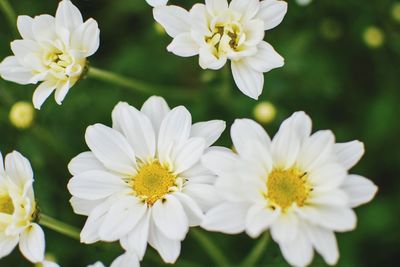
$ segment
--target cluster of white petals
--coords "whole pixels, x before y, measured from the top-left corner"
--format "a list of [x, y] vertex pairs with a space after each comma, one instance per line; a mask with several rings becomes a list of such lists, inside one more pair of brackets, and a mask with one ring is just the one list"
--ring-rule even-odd
[[37, 212], [32, 185], [34, 180], [31, 166], [28, 160], [19, 153], [15, 151], [6, 156], [3, 165], [3, 158], [0, 152], [0, 258], [8, 255], [19, 243], [19, 248], [22, 254], [30, 261], [34, 263], [42, 262], [44, 258], [45, 242], [43, 231], [39, 225], [33, 222]]
[[237, 86], [244, 94], [256, 100], [262, 92], [264, 83], [264, 73], [284, 65], [284, 59], [275, 51], [271, 45], [264, 41], [265, 31], [273, 28], [280, 24], [287, 10], [287, 5], [286, 1], [268, 0], [233, 0], [228, 4], [227, 0], [206, 0], [204, 4], [196, 4], [188, 11], [180, 7], [172, 5], [155, 7], [153, 12], [155, 20], [161, 24], [169, 35], [174, 38], [167, 50], [179, 56], [186, 57], [199, 55], [199, 63], [202, 68], [215, 70], [220, 69], [230, 60], [232, 73]]
[[36, 89], [33, 96], [33, 104], [38, 110], [54, 90], [57, 104], [61, 104], [69, 90], [81, 77], [85, 70], [87, 62], [86, 58], [90, 56], [96, 52], [99, 46], [99, 36], [100, 32], [96, 21], [92, 19], [83, 22], [82, 16], [79, 10], [68, 0], [63, 0], [59, 4], [55, 17], [48, 15], [42, 15], [32, 18], [28, 16], [19, 16], [17, 23], [18, 29], [23, 39], [13, 41], [10, 46], [15, 56], [10, 56], [4, 59], [0, 64], [0, 74], [3, 79], [22, 84], [40, 84]]
[[225, 123], [221, 121], [209, 121], [192, 124], [191, 114], [182, 105], [171, 110], [163, 98], [153, 96], [146, 101], [140, 111], [126, 103], [119, 103], [112, 112], [113, 128], [98, 124], [88, 127], [86, 133], [86, 142], [91, 151], [82, 153], [70, 162], [69, 169], [73, 177], [67, 186], [72, 196], [71, 203], [75, 212], [89, 217], [81, 233], [81, 241], [85, 243], [93, 243], [100, 240], [107, 241], [120, 241], [121, 245], [132, 257], [143, 258], [148, 243], [157, 250], [165, 262], [174, 263], [180, 253], [181, 241], [185, 238], [190, 226], [197, 226], [203, 221], [203, 212], [216, 204], [217, 198], [213, 185], [216, 176], [203, 167], [200, 160], [205, 150], [212, 150], [210, 146], [218, 139], [225, 127]]
[[335, 137], [331, 131], [321, 131], [311, 134], [311, 119], [303, 112], [296, 112], [290, 118], [283, 122], [278, 132], [272, 140], [262, 127], [252, 120], [244, 119], [236, 120], [231, 129], [231, 137], [237, 154], [229, 150], [211, 151], [204, 156], [202, 161], [204, 165], [218, 175], [215, 185], [218, 193], [224, 200], [206, 214], [202, 227], [208, 230], [234, 234], [244, 231], [253, 238], [257, 237], [266, 230], [270, 230], [273, 239], [278, 243], [286, 260], [293, 266], [307, 266], [313, 258], [313, 248], [331, 265], [337, 262], [339, 255], [334, 232], [343, 232], [353, 230], [356, 225], [356, 217], [353, 208], [372, 200], [378, 188], [369, 180], [358, 175], [349, 174], [348, 171], [357, 163], [364, 153], [364, 148], [362, 142], [335, 143]]

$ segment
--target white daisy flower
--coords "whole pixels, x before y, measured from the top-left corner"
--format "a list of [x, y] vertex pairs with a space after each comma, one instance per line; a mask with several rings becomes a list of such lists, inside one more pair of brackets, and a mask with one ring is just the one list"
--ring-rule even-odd
[[81, 233], [81, 242], [92, 243], [100, 240], [107, 241], [119, 240], [125, 250], [134, 252], [142, 259], [148, 243], [157, 250], [166, 263], [174, 263], [180, 253], [180, 244], [187, 234], [189, 227], [199, 225], [203, 217], [203, 211], [214, 205], [217, 200], [213, 184], [215, 176], [201, 165], [200, 159], [206, 149], [217, 140], [225, 127], [224, 121], [209, 121], [192, 124], [192, 117], [185, 107], [180, 106], [171, 110], [163, 98], [153, 96], [146, 101], [140, 111], [125, 103], [119, 103], [112, 112], [113, 128], [98, 124], [88, 127], [85, 138], [91, 151], [80, 154], [70, 162], [69, 169], [73, 176], [68, 185], [69, 190], [72, 195], [71, 203], [76, 213], [89, 216]]
[[271, 45], [264, 41], [265, 30], [273, 29], [282, 21], [287, 9], [287, 3], [283, 1], [271, 0], [232, 0], [228, 6], [227, 0], [206, 0], [204, 4], [196, 4], [188, 11], [174, 5], [157, 7], [153, 11], [155, 20], [161, 24], [169, 35], [174, 38], [167, 48], [167, 50], [179, 56], [186, 57], [199, 55], [199, 64], [204, 69], [221, 69], [230, 59], [233, 76], [237, 86], [244, 94], [256, 100], [262, 92], [264, 81], [263, 73], [284, 65], [284, 59], [275, 51]]
[[55, 17], [48, 15], [42, 15], [32, 18], [28, 16], [19, 16], [17, 22], [18, 29], [23, 39], [13, 41], [10, 46], [15, 56], [10, 56], [4, 59], [0, 64], [0, 74], [3, 79], [21, 84], [36, 84], [40, 82], [33, 95], [33, 104], [38, 110], [55, 89], [55, 99], [58, 104], [61, 104], [69, 90], [80, 78], [85, 70], [87, 62], [86, 58], [94, 54], [97, 50], [99, 46], [99, 36], [100, 32], [96, 21], [92, 19], [83, 22], [82, 16], [79, 10], [68, 0], [63, 0], [59, 4]]
[[313, 258], [313, 248], [323, 257], [328, 264], [336, 264], [339, 255], [334, 232], [343, 232], [353, 230], [356, 226], [356, 215], [352, 209], [371, 200], [377, 191], [377, 187], [369, 180], [358, 175], [348, 174], [348, 170], [356, 164], [364, 153], [364, 148], [362, 142], [335, 143], [335, 137], [331, 131], [321, 131], [311, 134], [311, 119], [303, 112], [297, 112], [283, 122], [278, 132], [272, 140], [260, 125], [251, 120], [245, 119], [236, 120], [231, 129], [231, 135], [237, 154], [229, 150], [221, 151], [211, 151], [203, 156], [203, 165], [219, 175], [215, 184], [217, 192], [225, 199], [219, 205], [209, 210], [201, 226], [208, 230], [234, 234], [244, 231], [251, 237], [256, 238], [264, 231], [270, 230], [272, 238], [278, 243], [285, 258], [292, 266], [307, 266]]
[[36, 263], [43, 261], [44, 257], [45, 244], [44, 233], [40, 226], [34, 222], [37, 212], [32, 185], [33, 181], [33, 172], [29, 161], [19, 153], [15, 151], [6, 156], [5, 161], [3, 166], [3, 159], [0, 152], [0, 258], [7, 256], [16, 246], [19, 242], [19, 248], [22, 254], [31, 262]]

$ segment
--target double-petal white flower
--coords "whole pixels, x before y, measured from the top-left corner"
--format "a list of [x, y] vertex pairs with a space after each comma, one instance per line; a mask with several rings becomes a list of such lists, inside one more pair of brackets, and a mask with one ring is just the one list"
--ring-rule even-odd
[[239, 89], [246, 95], [256, 100], [262, 92], [264, 81], [263, 73], [284, 65], [284, 59], [275, 51], [271, 45], [264, 41], [265, 30], [273, 29], [282, 21], [287, 9], [287, 3], [283, 1], [271, 0], [232, 0], [228, 6], [227, 0], [206, 0], [205, 4], [196, 4], [189, 11], [177, 6], [161, 6], [154, 8], [154, 19], [161, 24], [169, 35], [174, 38], [167, 50], [179, 56], [186, 57], [199, 55], [199, 64], [204, 69], [220, 69], [226, 64], [227, 60], [231, 60], [231, 67], [234, 79]]
[[278, 132], [272, 140], [260, 125], [251, 120], [245, 119], [236, 120], [231, 129], [231, 135], [237, 154], [229, 150], [212, 151], [204, 155], [202, 163], [217, 175], [216, 190], [225, 200], [207, 213], [202, 225], [205, 229], [232, 234], [244, 231], [254, 239], [269, 228], [272, 238], [279, 244], [284, 257], [292, 266], [307, 266], [313, 258], [313, 247], [323, 257], [328, 264], [335, 264], [339, 256], [336, 239], [334, 233], [352, 230], [356, 225], [356, 213], [351, 209], [372, 200], [378, 188], [369, 180], [358, 175], [348, 174], [348, 170], [356, 164], [365, 152], [362, 142], [335, 143], [335, 138], [331, 131], [321, 131], [311, 134], [311, 119], [303, 112], [297, 112], [283, 122]]
[[86, 142], [91, 151], [80, 154], [70, 162], [69, 169], [73, 176], [68, 185], [68, 189], [73, 196], [71, 202], [75, 212], [89, 217], [81, 233], [81, 242], [92, 243], [100, 240], [107, 241], [119, 240], [123, 248], [132, 255], [142, 259], [148, 243], [157, 250], [165, 262], [172, 263], [179, 257], [181, 241], [185, 238], [190, 226], [195, 226], [201, 223], [205, 211], [214, 205], [217, 199], [213, 185], [216, 176], [203, 167], [200, 160], [205, 150], [218, 139], [225, 127], [224, 121], [209, 121], [192, 124], [192, 118], [187, 109], [182, 106], [177, 107], [171, 110], [163, 98], [153, 96], [146, 101], [140, 111], [125, 103], [119, 103], [112, 112], [113, 128], [98, 124], [88, 127], [86, 134]]
[[6, 156], [4, 166], [2, 156], [0, 152], [0, 258], [9, 255], [19, 242], [20, 252], [31, 262], [36, 263], [43, 261], [44, 257], [45, 243], [44, 235], [43, 231], [39, 225], [33, 222], [37, 212], [32, 185], [34, 180], [31, 166], [28, 160], [19, 153], [15, 151]]
[[23, 39], [13, 41], [10, 46], [15, 56], [10, 56], [4, 59], [0, 64], [0, 74], [3, 79], [22, 84], [36, 84], [41, 82], [34, 92], [33, 101], [35, 108], [39, 109], [52, 92], [55, 90], [55, 99], [58, 104], [61, 104], [69, 90], [80, 78], [84, 72], [87, 64], [86, 58], [90, 56], [96, 52], [99, 46], [99, 36], [100, 32], [96, 21], [92, 19], [83, 22], [82, 16], [79, 10], [68, 0], [62, 0], [59, 5], [55, 17], [48, 15], [42, 15], [32, 18], [28, 16], [19, 16], [17, 23], [18, 29]]

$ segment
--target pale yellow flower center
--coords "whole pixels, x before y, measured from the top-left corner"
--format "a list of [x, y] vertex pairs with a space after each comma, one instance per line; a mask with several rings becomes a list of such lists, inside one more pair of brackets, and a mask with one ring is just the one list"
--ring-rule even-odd
[[222, 24], [216, 24], [212, 31], [212, 36], [206, 36], [205, 39], [206, 42], [211, 45], [215, 48], [214, 55], [218, 57], [219, 55], [227, 53], [230, 50], [237, 50], [240, 40], [241, 35], [242, 37], [241, 30], [241, 26], [236, 23], [228, 23]]
[[302, 172], [295, 168], [287, 170], [273, 170], [269, 175], [267, 181], [267, 186], [268, 192], [265, 197], [270, 201], [272, 207], [278, 206], [283, 210], [288, 209], [294, 202], [300, 207], [304, 205], [312, 189], [307, 182], [307, 173]]
[[10, 214], [8, 215], [10, 215], [14, 213], [14, 205], [12, 201], [12, 200], [9, 195], [3, 195], [1, 196], [0, 197], [0, 213]]
[[170, 188], [174, 186], [176, 180], [176, 176], [172, 173], [167, 168], [163, 166], [157, 161], [154, 161], [141, 167], [138, 173], [132, 180], [132, 186], [138, 197], [142, 198], [148, 205], [153, 205], [157, 200], [161, 199], [170, 192]]
[[45, 65], [50, 69], [52, 74], [59, 79], [64, 80], [71, 77], [76, 77], [76, 81], [80, 76], [84, 68], [86, 61], [85, 59], [76, 60], [69, 54], [59, 50], [55, 48], [55, 50], [49, 52], [45, 54], [43, 60]]

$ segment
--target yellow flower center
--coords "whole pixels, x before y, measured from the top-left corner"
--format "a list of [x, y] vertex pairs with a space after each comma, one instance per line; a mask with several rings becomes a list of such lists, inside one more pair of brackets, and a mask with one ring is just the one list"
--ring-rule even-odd
[[239, 24], [235, 23], [228, 23], [222, 24], [216, 24], [212, 32], [212, 36], [206, 36], [205, 39], [206, 42], [214, 47], [214, 55], [217, 57], [222, 54], [226, 53], [230, 50], [237, 50], [240, 41], [241, 33], [241, 28]]
[[2, 195], [4, 196], [0, 196], [0, 213], [10, 214], [8, 215], [10, 215], [14, 213], [14, 205], [12, 201], [12, 200], [9, 195]]
[[176, 176], [172, 173], [165, 167], [161, 165], [157, 160], [152, 162], [141, 167], [137, 175], [133, 178], [132, 182], [132, 186], [138, 197], [142, 198], [149, 205], [153, 205], [157, 200], [161, 199], [170, 192], [170, 188], [174, 186], [176, 180]]
[[307, 173], [301, 172], [298, 169], [294, 168], [287, 170], [273, 170], [269, 175], [267, 181], [267, 186], [268, 192], [266, 196], [271, 203], [272, 207], [279, 206], [283, 210], [289, 208], [293, 203], [297, 203], [298, 206], [303, 206], [308, 197], [309, 193], [312, 189], [307, 182]]
[[76, 81], [80, 76], [83, 70], [86, 63], [86, 59], [80, 59], [76, 61], [71, 55], [62, 51], [56, 49], [51, 51], [44, 55], [43, 61], [46, 66], [50, 69], [52, 74], [59, 79], [63, 80], [72, 77], [76, 77]]

